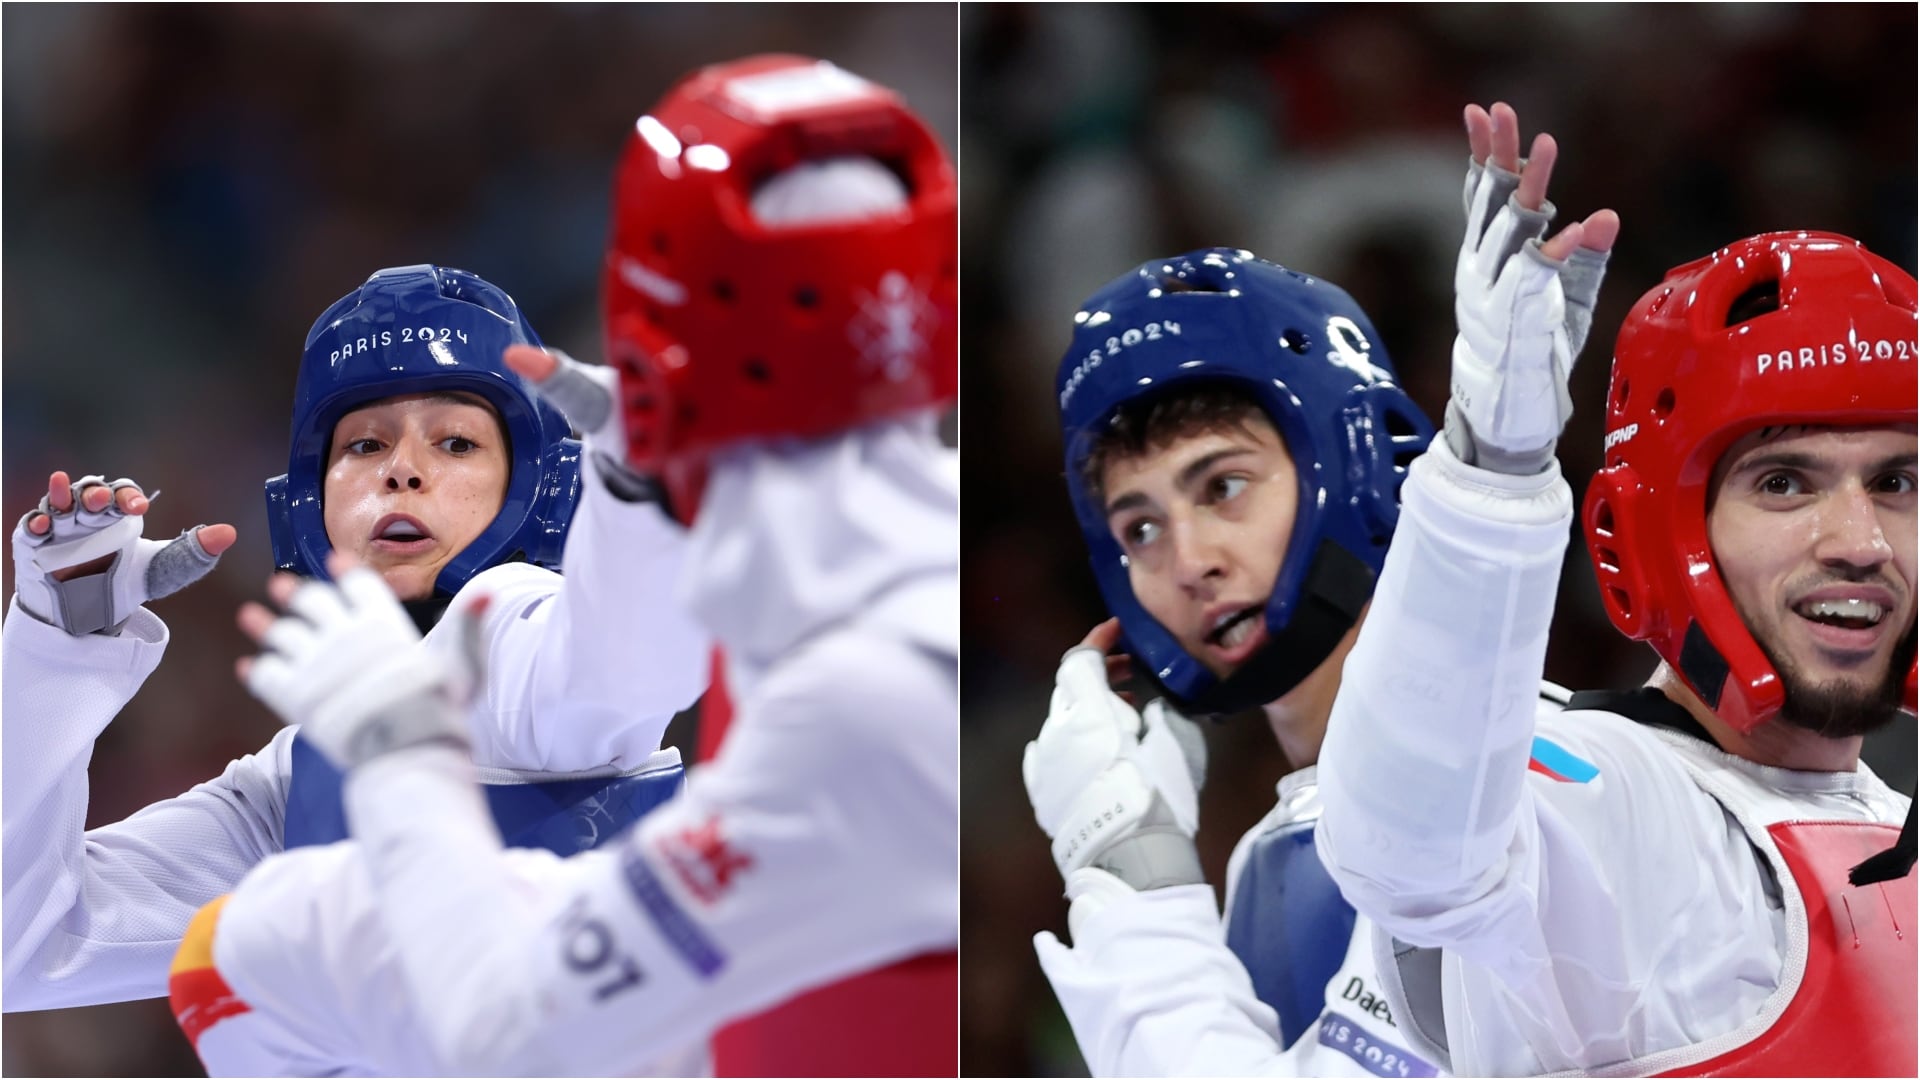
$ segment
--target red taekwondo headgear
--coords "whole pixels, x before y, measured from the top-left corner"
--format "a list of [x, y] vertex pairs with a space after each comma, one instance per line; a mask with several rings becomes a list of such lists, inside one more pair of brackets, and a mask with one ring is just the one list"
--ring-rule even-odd
[[[709, 455], [742, 439], [820, 436], [953, 400], [957, 387], [957, 190], [950, 162], [935, 134], [891, 91], [821, 60], [769, 54], [705, 68], [684, 79], [636, 123], [619, 165], [603, 284], [607, 357], [620, 370], [631, 461], [639, 470], [664, 477], [679, 516], [691, 519]], [[751, 203], [760, 184], [802, 163], [845, 158], [870, 159], [897, 176], [907, 195], [899, 209], [850, 219], [772, 225], [756, 219]]]
[[1766, 426], [1914, 424], [1920, 384], [1916, 379], [1916, 287], [1914, 277], [1845, 236], [1816, 231], [1756, 235], [1673, 270], [1632, 308], [1617, 339], [1608, 402], [1605, 464], [1587, 491], [1582, 520], [1607, 611], [1618, 630], [1649, 643], [1719, 717], [1744, 733], [1772, 717], [1783, 704], [1786, 688], [1737, 613], [1709, 547], [1706, 519], [1709, 480], [1720, 457], [1744, 435]]

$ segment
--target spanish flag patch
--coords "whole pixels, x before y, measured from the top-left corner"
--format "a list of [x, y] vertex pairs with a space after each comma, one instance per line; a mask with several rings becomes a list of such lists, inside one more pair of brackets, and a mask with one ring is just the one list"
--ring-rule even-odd
[[196, 1047], [202, 1033], [223, 1019], [250, 1011], [250, 1006], [235, 996], [213, 965], [213, 944], [220, 913], [229, 897], [223, 895], [202, 907], [191, 920], [171, 966], [169, 982], [171, 1006], [181, 1028]]

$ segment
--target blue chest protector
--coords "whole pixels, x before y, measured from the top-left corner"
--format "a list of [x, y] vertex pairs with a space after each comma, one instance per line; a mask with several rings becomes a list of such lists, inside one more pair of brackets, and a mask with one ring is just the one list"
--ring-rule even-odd
[[[481, 785], [490, 809], [507, 847], [542, 848], [564, 857], [598, 846], [620, 834], [641, 817], [680, 791], [685, 771], [677, 767], [636, 776]], [[302, 737], [295, 735], [291, 753], [292, 768], [284, 826], [284, 848], [331, 843], [348, 838], [342, 795], [342, 774]]]
[[1318, 1022], [1325, 1008], [1326, 987], [1345, 961], [1356, 920], [1355, 912], [1342, 897], [1314, 850], [1314, 822], [1305, 820], [1263, 835], [1253, 841], [1237, 882], [1227, 930], [1227, 944], [1248, 970], [1257, 996], [1277, 1012], [1283, 1045], [1290, 1047]]

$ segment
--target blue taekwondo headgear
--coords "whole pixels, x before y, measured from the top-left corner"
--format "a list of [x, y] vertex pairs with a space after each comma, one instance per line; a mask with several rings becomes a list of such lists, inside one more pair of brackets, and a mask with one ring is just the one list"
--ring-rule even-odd
[[325, 580], [325, 559], [331, 549], [320, 507], [332, 433], [342, 415], [375, 401], [411, 393], [463, 391], [480, 395], [498, 414], [510, 446], [510, 471], [505, 499], [492, 524], [439, 571], [435, 595], [450, 597], [482, 569], [517, 559], [558, 569], [566, 532], [580, 492], [580, 443], [570, 438], [570, 425], [557, 410], [532, 396], [501, 360], [508, 344], [540, 345], [538, 337], [506, 292], [469, 272], [424, 264], [378, 270], [365, 284], [329, 307], [309, 330], [297, 379], [287, 474], [266, 481], [270, 539], [277, 568]]
[[[1233, 249], [1215, 248], [1144, 264], [1098, 290], [1074, 317], [1076, 328], [1055, 380], [1066, 452], [1066, 479], [1102, 595], [1124, 630], [1124, 646], [1184, 711], [1220, 715], [1264, 704], [1284, 695], [1323, 662], [1358, 618], [1386, 556], [1407, 465], [1432, 439], [1433, 426], [1403, 390], [1365, 312], [1340, 288]], [[1232, 385], [1249, 393], [1271, 418], [1296, 464], [1300, 487], [1295, 523], [1265, 613], [1269, 641], [1226, 679], [1216, 677], [1141, 606], [1132, 589], [1123, 548], [1110, 533], [1104, 507], [1084, 476], [1087, 460], [1118, 410], [1134, 400], [1201, 383]]]

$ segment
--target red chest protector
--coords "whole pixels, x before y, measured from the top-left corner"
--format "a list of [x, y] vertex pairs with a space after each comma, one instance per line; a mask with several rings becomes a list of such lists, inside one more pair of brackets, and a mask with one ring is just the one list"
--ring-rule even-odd
[[[833, 1077], [958, 1075], [958, 954], [950, 951], [923, 955], [857, 975], [798, 996], [758, 1014], [731, 1023], [716, 1031], [712, 1040], [714, 1075]], [[709, 692], [701, 702], [698, 759], [710, 759], [718, 750], [731, 717], [731, 704], [726, 695], [721, 652], [716, 648]]]
[[1916, 873], [1893, 881], [1857, 888], [1848, 883], [1849, 868], [1892, 844], [1900, 831], [1892, 826], [1860, 823], [1788, 821], [1767, 827], [1792, 877], [1781, 888], [1797, 890], [1805, 905], [1807, 940], [1799, 987], [1781, 1015], [1759, 1035], [1734, 1050], [1665, 1075], [1714, 1076], [1916, 1076], [1916, 986], [1920, 984], [1916, 963]]

